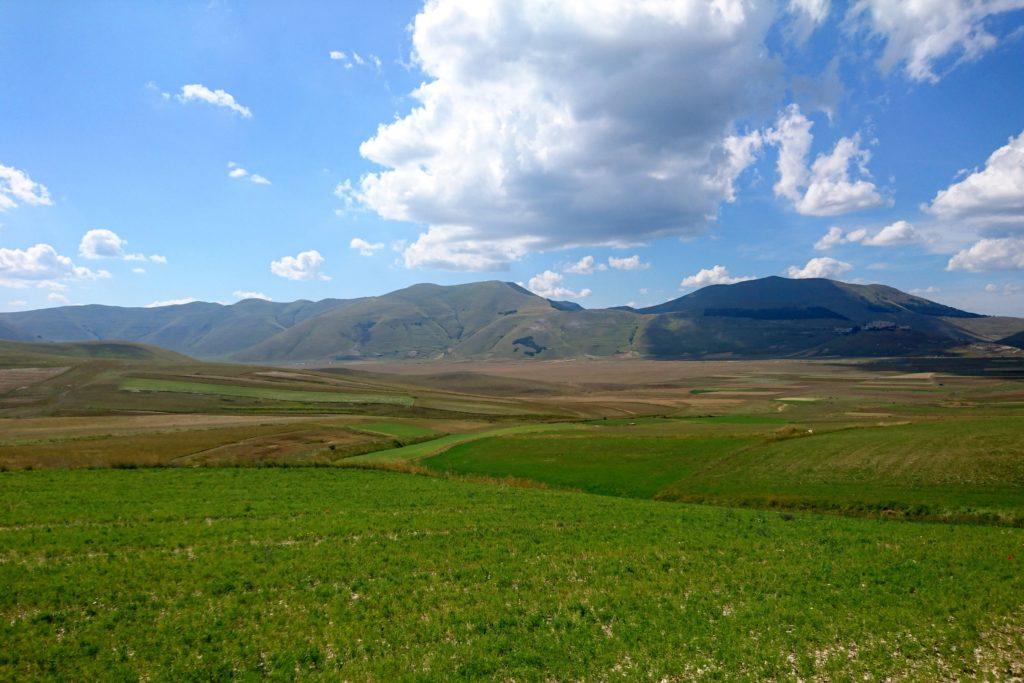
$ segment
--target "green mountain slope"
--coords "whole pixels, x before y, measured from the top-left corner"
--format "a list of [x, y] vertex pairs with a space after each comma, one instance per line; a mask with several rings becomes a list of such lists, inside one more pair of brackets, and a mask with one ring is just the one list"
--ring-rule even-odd
[[713, 285], [652, 308], [583, 309], [577, 305], [544, 299], [513, 283], [490, 281], [451, 286], [422, 284], [375, 297], [282, 303], [248, 299], [229, 306], [202, 302], [155, 308], [124, 308], [92, 305], [0, 314], [0, 338], [62, 342], [118, 340], [151, 344], [199, 358], [254, 362], [320, 362], [374, 358], [407, 359], [462, 358], [488, 359], [640, 356], [659, 358], [915, 355], [942, 353], [958, 346], [1001, 338], [1024, 327], [1024, 319], [982, 317], [880, 285], [855, 285], [823, 279], [794, 280], [770, 277], [728, 285]]
[[503, 321], [538, 315], [544, 316], [557, 312], [550, 302], [510, 283], [491, 281], [448, 287], [430, 284], [421, 284], [381, 296], [358, 300], [301, 323], [271, 338], [235, 354], [234, 359], [243, 361], [318, 360], [374, 357], [413, 358], [435, 357], [452, 352], [456, 346], [496, 323], [500, 327]]

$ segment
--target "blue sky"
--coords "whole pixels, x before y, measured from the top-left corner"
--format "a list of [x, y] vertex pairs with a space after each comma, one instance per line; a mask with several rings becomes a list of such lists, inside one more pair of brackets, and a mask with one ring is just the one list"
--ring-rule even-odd
[[0, 310], [87, 303], [139, 306], [188, 299], [231, 302], [252, 294], [280, 300], [377, 295], [418, 282], [519, 281], [545, 296], [574, 299], [589, 307], [657, 303], [706, 284], [767, 275], [826, 276], [854, 282], [880, 282], [984, 313], [1024, 314], [1024, 0], [860, 0], [574, 2], [438, 0], [434, 2], [304, 3], [287, 9], [270, 2], [122, 3], [4, 2], [0, 12]]

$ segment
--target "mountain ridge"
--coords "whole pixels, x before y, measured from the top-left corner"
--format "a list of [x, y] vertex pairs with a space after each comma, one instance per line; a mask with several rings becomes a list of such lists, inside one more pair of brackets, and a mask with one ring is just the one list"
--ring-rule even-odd
[[1024, 319], [988, 317], [947, 306], [883, 285], [859, 285], [824, 279], [789, 279], [774, 276], [727, 285], [712, 285], [652, 307], [585, 309], [575, 303], [545, 299], [514, 283], [493, 280], [457, 285], [422, 283], [377, 296], [285, 302], [247, 299], [231, 304], [200, 302], [148, 308], [84, 305], [0, 314], [0, 339], [19, 341], [77, 342], [115, 340], [148, 344], [202, 359], [244, 362], [328, 362], [372, 358], [473, 358], [486, 359], [638, 356], [660, 358], [920, 355], [945, 352], [965, 344], [995, 342], [1024, 330]]

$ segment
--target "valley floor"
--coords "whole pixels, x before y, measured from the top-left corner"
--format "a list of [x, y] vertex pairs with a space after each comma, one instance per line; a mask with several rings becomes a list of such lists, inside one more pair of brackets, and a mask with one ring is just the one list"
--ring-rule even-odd
[[0, 393], [0, 594], [0, 679], [315, 677], [354, 679], [834, 679], [1001, 680], [1024, 675], [1024, 365], [1019, 360], [931, 359], [860, 362], [820, 361], [709, 362], [585, 361], [475, 364], [370, 364], [314, 370], [205, 364], [185, 361], [20, 357], [6, 358], [8, 385]]

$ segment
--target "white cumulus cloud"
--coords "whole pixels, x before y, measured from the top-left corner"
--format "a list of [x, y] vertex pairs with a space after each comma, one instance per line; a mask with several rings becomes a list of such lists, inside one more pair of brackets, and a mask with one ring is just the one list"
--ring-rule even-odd
[[40, 243], [25, 249], [0, 248], [0, 286], [19, 287], [35, 286], [57, 291], [67, 288], [59, 281], [110, 278], [110, 273], [104, 270], [94, 271], [83, 266], [76, 266], [71, 258], [58, 253], [54, 247], [48, 244]]
[[320, 280], [327, 281], [331, 278], [321, 273], [320, 269], [326, 260], [317, 250], [309, 250], [300, 253], [295, 256], [285, 256], [280, 259], [271, 262], [270, 270], [274, 274], [287, 279], [299, 281]]
[[[779, 147], [777, 166], [779, 177], [774, 189], [776, 195], [790, 200], [797, 212], [804, 215], [827, 216], [847, 213], [882, 205], [884, 201], [870, 177], [867, 164], [870, 159], [870, 152], [861, 148], [859, 135], [841, 138], [829, 154], [819, 154], [809, 168], [808, 159], [813, 139], [811, 131], [813, 123], [801, 113], [799, 106], [794, 104], [789, 106], [779, 119], [775, 128], [766, 134], [766, 139]], [[851, 179], [850, 170], [853, 166], [858, 177]]]
[[126, 250], [127, 241], [123, 239], [115, 232], [105, 229], [91, 229], [84, 234], [79, 245], [79, 255], [85, 258], [93, 260], [110, 258], [131, 261], [150, 261], [166, 265], [167, 260], [164, 256], [158, 255], [147, 256], [141, 253], [133, 253]]
[[687, 288], [702, 287], [710, 285], [727, 284], [732, 284], [753, 279], [751, 276], [732, 276], [729, 272], [727, 268], [721, 265], [716, 265], [711, 268], [705, 268], [692, 275], [685, 277], [680, 283], [680, 288]]
[[639, 255], [633, 255], [628, 257], [608, 257], [608, 264], [612, 269], [619, 270], [624, 270], [628, 271], [649, 269], [650, 263], [642, 262]]
[[550, 299], [574, 299], [585, 298], [591, 294], [591, 289], [583, 289], [579, 291], [575, 291], [563, 285], [563, 276], [551, 270], [547, 270], [529, 279], [526, 288], [539, 296]]
[[817, 257], [809, 260], [804, 267], [794, 266], [790, 266], [787, 270], [788, 277], [801, 279], [812, 278], [835, 278], [849, 271], [854, 267], [850, 264], [830, 257]]
[[0, 212], [15, 208], [19, 202], [29, 205], [51, 205], [52, 201], [47, 188], [40, 183], [34, 181], [23, 171], [13, 167], [0, 164]]
[[385, 247], [385, 243], [373, 243], [359, 237], [355, 237], [350, 242], [350, 248], [354, 250], [358, 250], [361, 256], [371, 257], [378, 251]]
[[252, 118], [252, 111], [247, 107], [242, 105], [229, 93], [221, 89], [212, 90], [201, 84], [187, 84], [181, 87], [181, 92], [177, 97], [179, 101], [186, 103], [192, 101], [201, 101], [219, 107], [226, 108], [240, 115], [244, 118]]
[[815, 243], [814, 248], [821, 251], [826, 251], [838, 245], [852, 243], [878, 247], [899, 246], [923, 242], [923, 238], [910, 222], [900, 220], [875, 231], [863, 228], [847, 231], [835, 226], [831, 227], [826, 234]]
[[911, 244], [920, 242], [923, 238], [916, 230], [913, 225], [906, 221], [900, 220], [884, 227], [874, 234], [867, 234], [858, 240], [863, 244], [870, 246], [877, 246], [884, 247]]
[[883, 39], [885, 46], [879, 64], [886, 73], [901, 64], [907, 78], [918, 81], [937, 82], [940, 77], [935, 71], [936, 63], [955, 56], [957, 63], [975, 60], [996, 46], [998, 39], [986, 27], [986, 20], [993, 16], [1014, 10], [1024, 8], [1024, 0], [859, 0], [850, 10], [851, 19], [865, 23], [869, 31]]
[[981, 239], [970, 247], [962, 250], [955, 254], [949, 261], [947, 265], [948, 270], [984, 271], [1024, 269], [1024, 238], [1018, 237], [1005, 237]]
[[606, 263], [597, 263], [592, 255], [587, 255], [582, 257], [576, 262], [566, 267], [564, 272], [575, 274], [591, 274], [596, 271], [603, 271], [608, 269]]
[[984, 169], [974, 171], [962, 180], [939, 192], [925, 210], [944, 221], [963, 220], [981, 228], [1024, 226], [1024, 131], [988, 156]]
[[421, 233], [415, 241], [406, 247], [403, 253], [404, 265], [409, 268], [437, 268], [453, 270], [490, 271], [507, 269], [509, 263], [518, 260], [540, 245], [540, 239], [535, 237], [483, 238], [474, 229], [464, 226], [431, 226], [426, 233]]
[[413, 24], [414, 58], [428, 80], [411, 94], [417, 105], [406, 115], [379, 127], [375, 135], [360, 146], [361, 154], [383, 168], [364, 176], [353, 190], [359, 202], [386, 219], [417, 222], [429, 228], [406, 249], [406, 265], [474, 269], [494, 268], [534, 250], [587, 245], [633, 245], [661, 235], [698, 233], [734, 193], [735, 178], [750, 164], [761, 144], [760, 134], [737, 134], [734, 124], [775, 87], [773, 62], [765, 57], [765, 35], [775, 16], [775, 7], [725, 0], [713, 2], [658, 2], [567, 0], [551, 3], [510, 1], [438, 0], [428, 2]]

